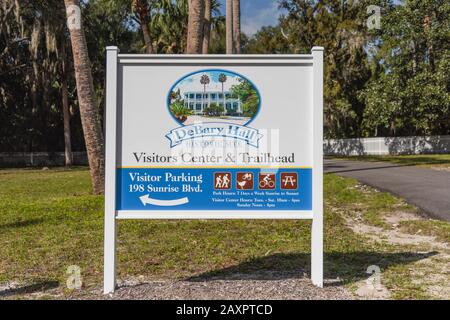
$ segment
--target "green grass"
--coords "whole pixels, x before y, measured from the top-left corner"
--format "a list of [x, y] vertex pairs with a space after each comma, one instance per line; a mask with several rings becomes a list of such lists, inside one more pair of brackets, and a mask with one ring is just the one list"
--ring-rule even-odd
[[385, 161], [401, 165], [409, 165], [436, 168], [446, 169], [450, 169], [450, 154], [424, 154], [422, 155], [409, 155], [387, 156], [356, 156], [346, 157], [345, 159], [353, 160], [370, 161]]
[[433, 236], [443, 242], [450, 244], [450, 223], [444, 221], [428, 220], [421, 220], [417, 221], [405, 221], [400, 223], [400, 226], [404, 232], [412, 234], [418, 234], [422, 235]]
[[385, 213], [389, 213], [394, 209], [400, 211], [417, 212], [416, 208], [393, 196], [388, 193], [382, 192], [378, 192], [371, 188], [357, 184], [355, 180], [342, 178], [332, 175], [326, 175], [325, 186], [325, 198], [331, 207], [338, 208], [341, 213], [348, 215], [354, 218], [358, 216], [364, 223], [380, 227], [389, 227], [383, 218]]
[[[66, 270], [71, 265], [80, 265], [85, 289], [102, 285], [103, 233], [103, 197], [91, 195], [89, 175], [85, 167], [66, 170], [57, 168], [49, 170], [0, 170], [0, 284], [11, 281], [45, 286], [56, 283], [65, 294]], [[310, 221], [235, 221], [177, 221], [167, 220], [155, 221], [118, 221], [118, 279], [142, 275], [148, 278], [181, 278], [261, 271], [288, 271], [309, 272], [310, 246]], [[413, 208], [385, 193], [378, 193], [355, 187], [355, 181], [332, 175], [325, 175], [325, 263], [326, 277], [334, 278], [338, 277], [348, 284], [366, 278], [365, 268], [373, 263], [381, 266], [387, 273], [424, 258], [424, 255], [402, 247], [368, 241], [365, 237], [355, 234], [346, 226], [343, 216], [357, 214], [372, 224], [383, 225], [383, 221], [377, 213], [398, 208], [404, 210]], [[411, 294], [421, 298], [422, 292]], [[409, 281], [406, 275], [402, 281]]]

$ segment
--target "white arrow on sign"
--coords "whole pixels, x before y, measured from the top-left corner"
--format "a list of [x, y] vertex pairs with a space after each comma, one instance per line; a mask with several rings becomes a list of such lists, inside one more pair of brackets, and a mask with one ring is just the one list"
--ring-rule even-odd
[[146, 204], [150, 204], [158, 206], [175, 206], [185, 204], [189, 202], [189, 199], [186, 197], [178, 199], [170, 200], [163, 200], [155, 199], [151, 198], [149, 194], [146, 194], [146, 195], [139, 197], [144, 206], [146, 206]]

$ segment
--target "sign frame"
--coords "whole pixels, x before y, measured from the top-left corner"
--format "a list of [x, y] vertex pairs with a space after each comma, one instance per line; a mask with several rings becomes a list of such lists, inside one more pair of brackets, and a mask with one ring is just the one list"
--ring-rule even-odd
[[116, 286], [116, 220], [121, 219], [274, 219], [273, 212], [269, 211], [215, 210], [213, 215], [193, 210], [175, 211], [116, 211], [117, 173], [117, 142], [119, 138], [117, 133], [118, 117], [118, 86], [119, 68], [120, 64], [191, 65], [198, 66], [213, 65], [217, 66], [230, 65], [258, 65], [258, 66], [295, 63], [312, 67], [312, 91], [311, 95], [313, 102], [312, 119], [312, 210], [304, 211], [277, 211], [277, 219], [305, 219], [312, 220], [311, 241], [311, 279], [313, 284], [319, 287], [323, 287], [323, 65], [324, 47], [312, 47], [311, 54], [299, 55], [159, 55], [137, 54], [119, 54], [119, 49], [114, 46], [106, 47], [106, 96], [105, 119], [105, 178], [104, 257], [104, 294], [114, 293]]

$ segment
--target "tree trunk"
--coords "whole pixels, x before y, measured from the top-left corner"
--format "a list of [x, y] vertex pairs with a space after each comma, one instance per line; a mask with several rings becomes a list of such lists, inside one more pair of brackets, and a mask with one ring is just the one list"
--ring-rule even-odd
[[417, 70], [417, 53], [416, 46], [414, 40], [411, 40], [411, 45], [413, 54], [412, 65], [413, 74], [415, 75]]
[[61, 70], [62, 94], [63, 119], [64, 127], [65, 156], [65, 166], [73, 166], [73, 157], [71, 143], [70, 114], [68, 96], [67, 73], [67, 67], [66, 44], [64, 40], [62, 40], [61, 54], [62, 64]]
[[228, 54], [232, 54], [233, 52], [233, 0], [226, 0], [226, 53]]
[[211, 9], [211, 0], [205, 0], [205, 12], [204, 25], [203, 44], [202, 53], [204, 54], [208, 54], [209, 52], [210, 35], [211, 27], [211, 18], [212, 14]]
[[135, 8], [139, 18], [140, 24], [144, 39], [146, 53], [150, 54], [154, 53], [153, 47], [150, 30], [149, 27], [150, 18], [146, 0], [136, 0], [135, 4]]
[[85, 36], [82, 26], [79, 5], [79, 0], [64, 0], [66, 8], [72, 47], [78, 98], [80, 111], [80, 115], [82, 124], [90, 168], [90, 172], [94, 193], [99, 194], [104, 192], [104, 143], [99, 114], [95, 104], [93, 81]]
[[241, 16], [240, 9], [240, 0], [233, 0], [232, 8], [233, 10], [233, 35], [234, 49], [234, 53], [239, 54], [241, 53], [241, 31], [240, 20]]
[[143, 20], [145, 21], [143, 22], [141, 22], [141, 29], [143, 33], [144, 41], [145, 45], [145, 49], [146, 53], [151, 54], [154, 52], [148, 24], [148, 21]]
[[187, 48], [186, 53], [191, 54], [199, 54], [202, 52], [203, 36], [203, 22], [204, 18], [205, 6], [204, 0], [189, 0], [189, 12], [188, 27], [187, 44]]
[[435, 61], [433, 43], [430, 36], [431, 19], [429, 15], [426, 15], [423, 20], [425, 35], [427, 48], [428, 50], [428, 55], [430, 67], [431, 71], [434, 72], [435, 68]]

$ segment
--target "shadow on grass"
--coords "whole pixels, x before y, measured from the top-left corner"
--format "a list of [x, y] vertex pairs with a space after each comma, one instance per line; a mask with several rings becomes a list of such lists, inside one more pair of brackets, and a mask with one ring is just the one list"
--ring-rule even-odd
[[45, 280], [47, 281], [42, 281], [32, 284], [19, 287], [2, 290], [0, 292], [0, 298], [3, 298], [16, 295], [29, 294], [37, 292], [42, 292], [59, 287], [59, 283], [58, 281], [50, 280]]
[[[310, 277], [310, 253], [297, 253], [287, 254], [279, 253], [271, 255], [257, 258], [241, 263], [237, 265], [204, 273], [196, 276], [190, 277], [184, 280], [191, 281], [232, 280], [276, 280], [296, 278]], [[329, 286], [355, 282], [369, 277], [370, 275], [366, 273], [367, 268], [372, 265], [378, 266], [382, 271], [397, 265], [406, 265], [438, 254], [438, 252], [416, 253], [410, 252], [386, 253], [363, 251], [365, 252], [342, 253], [334, 252], [325, 254], [324, 260], [324, 279], [340, 279], [327, 286]]]
[[41, 223], [45, 220], [41, 219], [32, 219], [28, 220], [22, 221], [17, 221], [5, 224], [0, 225], [0, 230], [14, 228], [18, 228], [36, 225]]

